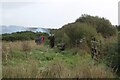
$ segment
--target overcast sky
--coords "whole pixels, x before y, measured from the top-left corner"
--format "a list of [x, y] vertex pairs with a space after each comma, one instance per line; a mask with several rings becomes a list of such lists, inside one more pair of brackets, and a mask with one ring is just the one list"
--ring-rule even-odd
[[25, 0], [27, 1], [23, 0], [1, 0], [0, 3], [0, 25], [14, 25], [30, 27], [35, 27], [52, 28], [59, 28], [68, 23], [74, 22], [75, 20], [81, 16], [81, 14], [88, 14], [90, 15], [104, 17], [110, 20], [113, 25], [117, 25], [118, 23], [118, 1], [120, 0]]

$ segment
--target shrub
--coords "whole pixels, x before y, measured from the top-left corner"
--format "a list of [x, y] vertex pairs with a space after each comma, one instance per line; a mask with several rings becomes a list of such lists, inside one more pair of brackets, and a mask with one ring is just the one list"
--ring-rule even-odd
[[85, 14], [84, 13], [81, 17], [76, 20], [76, 22], [85, 23], [93, 25], [96, 29], [98, 33], [101, 33], [103, 37], [108, 37], [113, 36], [117, 34], [116, 32], [116, 28], [112, 26], [111, 22], [107, 19], [98, 17], [99, 16], [92, 16]]

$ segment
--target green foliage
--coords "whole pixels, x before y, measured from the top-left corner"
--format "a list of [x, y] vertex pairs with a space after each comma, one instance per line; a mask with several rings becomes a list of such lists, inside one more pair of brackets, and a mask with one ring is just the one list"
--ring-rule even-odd
[[117, 55], [118, 61], [118, 65], [119, 63], [118, 68], [118, 73], [120, 77], [120, 63], [119, 65], [120, 61], [120, 32], [118, 35], [118, 57]]
[[[120, 64], [119, 66], [120, 60], [119, 61], [120, 57], [118, 50], [119, 51], [120, 49], [120, 45], [119, 47], [120, 41], [120, 38], [118, 43], [117, 41], [117, 38], [115, 37], [120, 36], [120, 35], [117, 35], [118, 31], [119, 31], [119, 27], [118, 26], [118, 30], [117, 32], [117, 28], [114, 26], [112, 26], [111, 22], [108, 20], [107, 19], [96, 16], [84, 15], [81, 16], [81, 17], [77, 19], [74, 23], [70, 23], [57, 30], [54, 30], [53, 33], [54, 33], [56, 38], [56, 42], [65, 42], [68, 48], [69, 47], [73, 47], [71, 48], [70, 48], [72, 53], [74, 54], [79, 53], [84, 53], [89, 52], [90, 48], [91, 48], [90, 45], [91, 38], [94, 37], [98, 40], [101, 40], [100, 55], [101, 58], [104, 59], [105, 59], [106, 64], [109, 65], [113, 68], [113, 67], [117, 67], [115, 69], [119, 68], [118, 73], [120, 70]], [[83, 46], [81, 43], [82, 48], [80, 47], [81, 48], [76, 48], [76, 40], [78, 40], [82, 39], [85, 38]]]
[[79, 18], [73, 23], [68, 23], [70, 24], [65, 25], [61, 28], [57, 30], [52, 30], [52, 33], [54, 33], [56, 38], [56, 43], [60, 43], [63, 42], [70, 47], [70, 46], [75, 47], [74, 45], [75, 45], [76, 40], [79, 40], [83, 38], [86, 38], [86, 40], [89, 46], [91, 38], [94, 37], [98, 40], [102, 40], [103, 42], [103, 37], [108, 38], [111, 36], [116, 36], [117, 32], [117, 31], [116, 27], [113, 27], [109, 20], [105, 19], [106, 18], [101, 18], [97, 16], [95, 16], [85, 15], [87, 14], [83, 15]]
[[2, 34], [2, 40], [10, 41], [23, 40], [34, 40], [36, 36], [40, 35], [41, 34], [45, 35], [43, 36], [48, 36], [48, 34], [44, 33], [37, 32], [37, 33], [30, 31], [21, 31], [23, 32], [19, 32], [8, 34]]
[[[112, 73], [108, 70], [106, 73], [105, 71], [107, 67], [105, 66], [107, 65], [98, 66], [100, 65], [94, 66], [93, 61], [94, 63], [94, 61], [89, 54], [90, 52], [91, 54], [91, 41], [93, 37], [97, 40], [101, 40], [100, 55], [102, 55], [102, 59], [104, 59], [103, 64], [104, 62], [108, 65], [116, 70], [118, 67], [118, 74], [120, 74], [120, 54], [120, 33], [117, 31], [116, 27], [113, 27], [110, 22], [110, 21], [104, 18], [101, 18], [97, 16], [83, 15], [73, 23], [70, 23], [66, 25], [59, 29], [51, 29], [51, 33], [54, 33], [55, 35], [55, 44], [60, 44], [58, 43], [64, 42], [66, 47], [65, 51], [59, 52], [61, 51], [55, 50], [57, 47], [50, 49], [48, 46], [49, 41], [48, 40], [48, 34], [44, 33], [42, 33], [45, 37], [45, 46], [44, 44], [41, 48], [41, 45], [38, 45], [38, 50], [34, 45], [34, 48], [30, 48], [30, 46], [26, 44], [23, 43], [21, 52], [19, 51], [15, 51], [13, 48], [13, 51], [8, 51], [11, 49], [4, 48], [5, 46], [2, 48], [4, 49], [3, 56], [3, 61], [4, 59], [7, 61], [11, 63], [15, 62], [14, 59], [19, 60], [21, 59], [24, 60], [25, 56], [24, 52], [27, 51], [31, 53], [28, 56], [28, 58], [38, 61], [39, 68], [40, 67], [45, 67], [49, 62], [53, 62], [54, 63], [50, 63], [50, 66], [46, 72], [45, 70], [45, 74], [46, 75], [42, 74], [42, 77], [47, 77], [45, 76], [51, 77], [55, 76], [56, 78], [59, 74], [60, 77], [62, 74], [62, 78], [64, 76], [63, 73], [67, 72], [62, 72], [62, 68], [64, 68], [63, 71], [67, 69], [67, 70], [72, 72], [74, 75], [75, 73], [74, 77], [83, 77], [84, 72], [85, 73], [84, 77], [102, 77], [100, 76], [105, 77], [107, 76], [112, 77], [110, 76]], [[9, 34], [3, 34], [2, 36], [2, 40], [10, 41], [21, 40], [33, 40], [37, 36], [41, 34], [39, 32], [35, 33], [33, 32], [27, 31], [25, 32], [20, 32]], [[76, 47], [76, 40], [79, 40], [84, 39], [82, 43], [80, 43], [80, 47]], [[64, 64], [60, 64], [62, 63], [58, 60], [63, 60]], [[10, 57], [10, 60], [12, 56], [12, 62], [8, 59], [6, 59]], [[57, 69], [61, 69], [60, 74], [58, 72], [60, 71]], [[16, 61], [15, 65], [19, 64]], [[75, 62], [80, 62], [78, 63], [81, 65], [77, 66], [79, 64]], [[73, 68], [73, 71], [71, 70], [69, 69]], [[7, 53], [12, 53], [10, 54], [5, 54]], [[89, 56], [84, 56], [86, 54]], [[66, 66], [66, 65], [70, 67], [69, 68], [67, 67]], [[117, 35], [118, 36], [118, 41], [117, 39]], [[119, 34], [118, 35], [116, 33], [119, 33]], [[73, 72], [75, 71], [76, 69], [76, 72]], [[98, 75], [95, 74], [98, 73]], [[108, 73], [109, 73], [110, 73], [109, 76]], [[72, 73], [67, 73], [70, 74]]]
[[18, 32], [10, 34], [2, 34], [2, 40], [10, 41], [23, 40], [33, 40], [35, 36], [35, 33], [30, 31], [25, 31], [23, 32]]
[[99, 34], [98, 34], [96, 30], [92, 25], [84, 23], [74, 22], [76, 23], [72, 23], [64, 26], [60, 29], [56, 31], [54, 31], [56, 39], [56, 42], [61, 43], [59, 42], [64, 42], [67, 46], [71, 47], [75, 47], [76, 43], [76, 40], [79, 40], [85, 38], [84, 43], [88, 42], [86, 43], [89, 43], [84, 45], [88, 45], [89, 44], [92, 37], [96, 37], [94, 38], [99, 39], [103, 37]]
[[[3, 77], [6, 78], [55, 78], [53, 77], [60, 78], [77, 78], [75, 77], [82, 78], [111, 78], [116, 77], [109, 67], [108, 67], [104, 64], [99, 63], [95, 64], [93, 59], [92, 59], [90, 54], [76, 55], [72, 55], [72, 50], [65, 50], [64, 53], [66, 54], [60, 54], [63, 52], [57, 52], [56, 54], [55, 50], [50, 48], [45, 45], [44, 45], [41, 47], [37, 48], [38, 45], [34, 46], [33, 47], [30, 54], [29, 54], [27, 58], [26, 58], [24, 53], [25, 51], [19, 49], [15, 50], [14, 48], [12, 52], [8, 51], [11, 58], [6, 60], [7, 61], [3, 61]], [[7, 41], [6, 43], [5, 41], [6, 45], [8, 45]], [[82, 51], [79, 53], [83, 53]], [[31, 44], [34, 45], [34, 44], [35, 43]], [[13, 45], [12, 43], [13, 47], [15, 44]], [[5, 54], [5, 53], [6, 52], [2, 53]], [[13, 43], [15, 43], [14, 41]], [[4, 57], [3, 58], [4, 60]]]
[[76, 22], [85, 23], [89, 24], [94, 25], [95, 29], [96, 27], [97, 32], [102, 34], [103, 37], [107, 37], [112, 36], [116, 34], [116, 28], [112, 26], [111, 22], [108, 20], [104, 18], [101, 18], [97, 16], [92, 16], [84, 14], [85, 15], [83, 15], [79, 18], [76, 20]]
[[[71, 25], [67, 25], [71, 27], [66, 27], [65, 30], [67, 35], [70, 37], [71, 43], [74, 43], [75, 41], [75, 40], [83, 38], [86, 38], [87, 40], [92, 36], [94, 36], [94, 38], [97, 34], [96, 29], [95, 31], [95, 27], [94, 29], [91, 25], [78, 23], [75, 23]], [[68, 28], [69, 28], [69, 29], [68, 30]]]
[[[114, 40], [109, 40], [111, 41], [106, 42], [104, 46], [105, 46], [104, 53], [105, 53], [104, 57], [106, 64], [110, 67], [112, 67], [118, 74], [119, 75], [120, 75], [119, 70], [120, 72], [120, 63], [119, 65], [120, 61], [120, 55], [118, 49], [119, 51], [119, 46], [118, 41], [115, 37]], [[118, 71], [116, 71], [116, 70], [117, 70]]]
[[118, 31], [120, 31], [120, 25], [118, 26], [117, 27]]

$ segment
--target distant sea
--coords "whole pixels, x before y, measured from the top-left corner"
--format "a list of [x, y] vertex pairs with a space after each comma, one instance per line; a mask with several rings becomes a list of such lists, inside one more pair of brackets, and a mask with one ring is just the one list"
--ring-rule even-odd
[[10, 33], [17, 32], [26, 31], [39, 32], [45, 32], [49, 34], [49, 29], [47, 28], [33, 27], [26, 27], [22, 26], [10, 25], [8, 26], [4, 25], [0, 25], [0, 34]]

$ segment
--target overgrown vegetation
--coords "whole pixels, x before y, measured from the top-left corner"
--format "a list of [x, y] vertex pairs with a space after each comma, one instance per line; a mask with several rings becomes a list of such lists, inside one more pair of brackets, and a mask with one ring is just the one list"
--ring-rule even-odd
[[103, 37], [107, 37], [112, 36], [116, 34], [116, 28], [112, 26], [111, 22], [107, 19], [106, 19], [103, 17], [101, 18], [97, 16], [92, 16], [84, 14], [85, 15], [83, 15], [79, 18], [76, 20], [76, 22], [85, 23], [93, 25], [96, 29], [98, 33], [101, 33]]
[[[45, 37], [45, 43], [40, 45], [36, 45], [34, 41], [35, 37], [41, 33], [27, 32], [20, 32], [9, 34], [3, 34], [2, 38], [3, 42], [2, 48], [3, 68], [3, 77], [22, 77], [47, 78], [45, 77], [50, 78], [54, 77], [59, 78], [66, 78], [64, 77], [71, 78], [75, 78], [73, 77], [82, 78], [112, 78], [120, 76], [120, 56], [119, 52], [120, 44], [119, 26], [113, 26], [108, 19], [102, 18], [97, 16], [83, 15], [81, 17], [77, 19], [74, 23], [70, 23], [65, 25], [61, 28], [59, 29], [54, 29], [50, 31], [55, 35], [55, 46], [53, 49], [49, 48], [48, 34], [44, 33], [43, 33]], [[98, 49], [99, 51], [99, 56], [97, 61], [92, 58], [91, 57], [91, 42], [92, 38], [96, 38], [96, 41], [100, 42]], [[65, 43], [65, 50], [61, 51], [57, 48], [57, 44], [63, 43], [61, 42]], [[76, 41], [81, 41], [81, 44], [80, 42], [78, 47]], [[20, 71], [16, 73], [15, 71]]]
[[[31, 45], [32, 49], [28, 55], [27, 53], [27, 58], [23, 49], [22, 51], [22, 44], [25, 41], [21, 41], [23, 42], [13, 42], [13, 46], [7, 45], [11, 42], [3, 42], [4, 45], [12, 49], [10, 50], [9, 48], [8, 53], [5, 53], [6, 49], [2, 49], [3, 53], [3, 77], [6, 78], [112, 78], [117, 77], [112, 69], [113, 68], [108, 68], [104, 63], [100, 63], [100, 64], [94, 61], [89, 54], [77, 55], [73, 55], [73, 51], [72, 50], [68, 50], [61, 52], [57, 52], [56, 54], [56, 50], [52, 49], [51, 49], [48, 47], [43, 45], [39, 45], [39, 46], [34, 43], [34, 41], [29, 41], [28, 43]], [[11, 47], [14, 47], [16, 43], [19, 45], [21, 45], [20, 47], [13, 48]], [[4, 56], [5, 55], [7, 56]]]
[[[119, 72], [120, 70], [118, 67], [119, 65], [120, 60], [119, 62], [120, 57], [119, 57], [120, 55], [118, 51], [119, 46], [118, 43], [119, 45], [118, 38], [118, 34], [119, 26], [113, 26], [109, 20], [107, 19], [96, 16], [92, 16], [84, 14], [73, 23], [68, 23], [70, 24], [65, 25], [61, 28], [57, 30], [53, 30], [51, 31], [55, 34], [56, 38], [56, 42], [61, 43], [61, 42], [65, 42], [68, 47], [72, 47], [75, 52], [76, 53], [80, 51], [78, 50], [81, 49], [83, 50], [81, 51], [85, 51], [89, 53], [90, 53], [91, 49], [90, 42], [92, 38], [92, 37], [96, 38], [97, 41], [101, 41], [100, 54], [101, 58], [99, 59], [105, 59], [106, 64], [113, 67]], [[84, 39], [84, 41], [80, 46], [79, 49], [78, 49], [75, 49], [76, 45], [76, 40], [82, 40], [80, 39]]]

